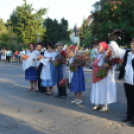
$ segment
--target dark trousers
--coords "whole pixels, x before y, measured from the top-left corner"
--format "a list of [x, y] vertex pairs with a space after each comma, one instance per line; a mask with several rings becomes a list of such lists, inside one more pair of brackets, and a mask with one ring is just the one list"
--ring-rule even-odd
[[41, 63], [38, 68], [38, 91], [42, 92], [46, 92], [47, 90], [47, 88], [46, 87], [42, 87], [41, 84], [41, 79], [40, 78], [41, 72], [43, 65], [42, 63]]
[[11, 57], [10, 56], [6, 56], [7, 61], [10, 62]]
[[58, 93], [59, 96], [66, 96], [67, 95], [66, 90], [66, 86], [62, 87], [59, 86], [59, 83], [57, 83]]
[[127, 99], [127, 118], [132, 119], [134, 118], [134, 86], [132, 85], [131, 85], [124, 83], [126, 97]]

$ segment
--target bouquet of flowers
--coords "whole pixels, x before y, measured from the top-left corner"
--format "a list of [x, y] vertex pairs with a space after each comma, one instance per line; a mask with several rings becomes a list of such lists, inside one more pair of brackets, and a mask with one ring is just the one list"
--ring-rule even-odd
[[62, 79], [59, 83], [59, 85], [60, 87], [64, 87], [66, 84], [66, 79]]
[[77, 67], [82, 66], [82, 67], [86, 66], [89, 62], [89, 53], [91, 52], [87, 51], [81, 51], [83, 50], [83, 46], [80, 50], [79, 47], [80, 49], [79, 45], [76, 49], [76, 53], [74, 57], [74, 59], [72, 65], [71, 63], [69, 67], [72, 72], [76, 71]]
[[62, 79], [59, 83], [59, 86], [62, 87], [63, 87], [67, 85], [69, 89], [68, 83], [69, 85], [69, 79], [68, 78], [64, 78], [66, 79]]
[[60, 63], [56, 61], [56, 62], [53, 63], [55, 67], [57, 67], [61, 64]]
[[54, 64], [55, 67], [57, 67], [61, 64], [65, 64], [67, 60], [66, 59], [67, 54], [65, 50], [67, 47], [67, 45], [65, 45], [63, 49], [63, 51], [62, 51], [57, 55], [56, 62]]
[[[110, 49], [107, 53], [106, 57], [105, 58], [104, 62], [110, 65], [110, 66], [115, 65], [123, 62], [122, 61], [120, 58], [119, 58], [112, 56], [112, 52]], [[106, 77], [109, 69], [107, 68], [103, 68], [103, 66], [99, 72], [98, 72], [97, 76], [101, 78], [102, 78]]]
[[77, 66], [76, 65], [72, 63], [72, 64], [69, 65], [69, 69], [73, 72], [75, 72], [77, 68]]

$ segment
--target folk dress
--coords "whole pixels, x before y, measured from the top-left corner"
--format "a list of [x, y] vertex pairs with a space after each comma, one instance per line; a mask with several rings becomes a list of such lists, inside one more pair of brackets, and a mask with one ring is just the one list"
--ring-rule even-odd
[[[49, 63], [46, 65], [44, 65], [44, 70], [41, 71], [44, 71], [40, 73], [42, 73], [41, 75], [42, 83], [41, 81], [41, 86], [46, 87], [51, 87], [55, 85], [56, 83], [56, 76], [55, 65], [54, 67], [53, 63], [49, 62], [51, 63]], [[51, 52], [45, 51], [44, 53], [44, 57], [48, 58], [52, 57], [52, 60], [56, 60], [56, 57], [58, 53], [56, 52]], [[45, 71], [45, 69], [48, 65], [50, 67], [49, 71]], [[44, 76], [42, 76], [43, 73]], [[47, 77], [50, 76], [49, 78]]]
[[[85, 80], [84, 72], [82, 67], [80, 66], [79, 68], [78, 66], [75, 72], [71, 72], [71, 70], [69, 70], [69, 76], [70, 90], [72, 92], [81, 92], [86, 91]], [[71, 64], [72, 63], [74, 58], [73, 57], [71, 58], [69, 63]]]
[[[23, 67], [25, 71], [25, 80], [32, 81], [37, 81], [38, 77], [37, 66], [36, 59], [38, 58], [39, 54], [40, 53], [36, 50], [32, 51], [33, 52], [29, 51], [27, 54], [29, 58], [27, 59], [28, 60], [23, 62]], [[34, 59], [36, 60], [33, 60]]]
[[104, 62], [105, 54], [102, 54], [98, 53], [93, 63], [92, 64], [93, 68], [92, 85], [91, 94], [90, 98], [91, 102], [92, 103], [96, 105], [102, 104], [106, 104], [113, 103], [117, 101], [116, 96], [116, 86], [114, 76], [114, 68], [113, 70], [109, 70], [107, 76], [103, 78], [101, 78], [97, 77], [97, 73], [101, 68]]

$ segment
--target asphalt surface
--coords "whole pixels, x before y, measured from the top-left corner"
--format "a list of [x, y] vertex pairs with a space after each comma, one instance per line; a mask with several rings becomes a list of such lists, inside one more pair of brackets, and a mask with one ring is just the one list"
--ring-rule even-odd
[[[26, 91], [29, 87], [29, 82], [24, 80], [24, 72], [22, 69], [21, 64], [7, 63], [0, 63], [0, 134], [134, 134], [134, 124], [133, 126], [129, 123], [122, 123], [121, 120], [125, 118], [126, 112], [126, 100], [124, 92], [123, 84], [117, 80], [117, 97], [118, 101], [116, 103], [109, 105], [110, 109], [108, 112], [102, 113], [90, 109], [94, 106], [90, 102], [91, 78], [92, 72], [85, 72], [86, 79], [88, 79], [89, 83], [86, 83], [86, 92], [83, 93], [83, 105], [77, 106], [69, 102], [74, 99], [74, 94], [68, 91], [68, 96], [65, 98], [57, 98], [53, 96], [47, 96], [44, 94], [38, 93], [34, 91]], [[57, 89], [55, 86], [54, 91], [54, 95], [58, 94], [57, 93]]]

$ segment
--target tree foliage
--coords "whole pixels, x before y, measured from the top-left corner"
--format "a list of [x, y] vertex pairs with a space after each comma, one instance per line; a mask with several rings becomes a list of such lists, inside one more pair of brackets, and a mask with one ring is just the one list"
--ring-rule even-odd
[[7, 33], [7, 31], [8, 33], [7, 28], [4, 23], [2, 19], [0, 19], [0, 38], [2, 34], [3, 33]]
[[[15, 10], [13, 11], [11, 16], [9, 20], [7, 22], [7, 26], [9, 31], [11, 31], [17, 35], [17, 37], [18, 43], [23, 42], [25, 46], [26, 45], [30, 42], [36, 42], [37, 40], [37, 33], [41, 33], [43, 32], [43, 28], [40, 28], [44, 26], [42, 24], [43, 20], [43, 17], [41, 16], [45, 15], [45, 14], [47, 10], [46, 8], [38, 9], [40, 10], [35, 10], [32, 6], [32, 5], [26, 3], [26, 0], [24, 0], [24, 4], [21, 6], [17, 6]], [[34, 11], [35, 13], [32, 12]]]
[[47, 44], [49, 42], [53, 42], [54, 44], [58, 42], [59, 41], [63, 40], [66, 41], [64, 40], [68, 41], [69, 39], [70, 31], [68, 31], [68, 21], [63, 18], [62, 17], [60, 24], [56, 19], [52, 20], [51, 18], [47, 18], [44, 22], [44, 26], [45, 30], [43, 37], [44, 39], [44, 44]]
[[[100, 1], [96, 3], [93, 5], [95, 9], [93, 12], [92, 12], [94, 16], [94, 20], [92, 26], [92, 35], [107, 41], [108, 41], [107, 34], [108, 36], [108, 33], [115, 29], [120, 28], [123, 30], [123, 40], [117, 42], [121, 43], [119, 44], [124, 44], [124, 45], [129, 43], [134, 36], [134, 4], [134, 0], [113, 0], [100, 0]], [[98, 8], [99, 5], [101, 8], [99, 11], [97, 10]]]

